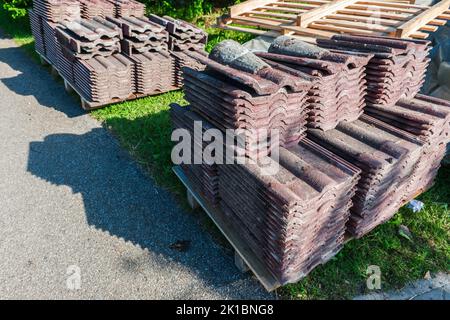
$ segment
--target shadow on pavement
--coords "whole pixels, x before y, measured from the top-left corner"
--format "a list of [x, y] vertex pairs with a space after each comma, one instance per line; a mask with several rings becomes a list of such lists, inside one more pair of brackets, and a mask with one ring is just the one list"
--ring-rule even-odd
[[[0, 74], [0, 82], [4, 83], [11, 91], [23, 96], [34, 96], [39, 103], [45, 107], [51, 108], [64, 113], [70, 118], [79, 116], [85, 114], [85, 111], [81, 109], [80, 104], [77, 98], [66, 93], [63, 82], [57, 80], [52, 76], [47, 68], [38, 64], [25, 53], [23, 47], [9, 46], [11, 47], [0, 47], [0, 63], [8, 64], [10, 68], [17, 72], [17, 75], [10, 77]], [[9, 39], [1, 33], [0, 33], [0, 39]], [[29, 44], [25, 46], [33, 46], [33, 44]]]
[[[96, 228], [107, 232], [111, 235], [131, 242], [154, 253], [163, 255], [167, 259], [176, 261], [187, 267], [200, 278], [217, 290], [226, 286], [233, 286], [249, 276], [239, 274], [233, 263], [233, 257], [225, 253], [223, 249], [213, 241], [208, 233], [203, 230], [194, 216], [179, 209], [170, 193], [155, 187], [152, 180], [141, 171], [131, 160], [127, 152], [121, 149], [104, 128], [97, 128], [83, 135], [68, 134], [55, 134], [47, 136], [43, 141], [30, 142], [28, 166], [27, 170], [34, 175], [56, 185], [69, 186], [73, 192], [82, 194], [87, 223]], [[232, 291], [232, 298], [264, 297], [267, 293], [255, 282], [244, 291], [236, 290]], [[179, 240], [191, 240], [191, 247], [186, 252], [174, 250], [171, 246]], [[145, 263], [145, 261], [138, 261], [135, 263]]]

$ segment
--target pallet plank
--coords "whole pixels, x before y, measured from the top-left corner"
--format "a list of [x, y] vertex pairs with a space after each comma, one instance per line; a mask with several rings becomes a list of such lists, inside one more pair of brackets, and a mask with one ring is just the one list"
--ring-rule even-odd
[[371, 30], [390, 33], [396, 31], [396, 28], [389, 27], [374, 23], [370, 23], [370, 20], [364, 23], [362, 22], [349, 21], [336, 19], [332, 19], [327, 17], [322, 19], [321, 19], [314, 22], [314, 23], [323, 24], [331, 24], [335, 26], [355, 28], [365, 30]]
[[249, 0], [236, 5], [230, 7], [230, 13], [231, 17], [234, 17], [239, 15], [243, 13], [254, 9], [258, 7], [266, 5], [277, 1], [271, 0]]
[[402, 37], [407, 37], [417, 31], [421, 26], [425, 25], [429, 22], [434, 19], [448, 9], [450, 5], [450, 0], [442, 0], [436, 4], [410, 20], [409, 20], [400, 26], [397, 31], [396, 36], [401, 38]]
[[307, 27], [311, 23], [327, 15], [335, 12], [339, 9], [344, 8], [351, 4], [355, 3], [358, 0], [333, 0], [333, 1], [306, 12], [298, 15], [297, 21], [297, 25], [303, 27]]

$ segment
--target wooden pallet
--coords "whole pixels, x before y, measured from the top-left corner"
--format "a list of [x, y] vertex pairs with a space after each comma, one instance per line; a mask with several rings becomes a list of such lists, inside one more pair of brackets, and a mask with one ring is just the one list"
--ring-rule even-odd
[[341, 33], [365, 35], [386, 36], [401, 38], [426, 39], [430, 32], [436, 32], [439, 26], [445, 25], [450, 18], [450, 0], [442, 0], [433, 6], [411, 4], [401, 0], [392, 1], [384, 0], [249, 0], [231, 7], [228, 15], [223, 16], [218, 19], [218, 27], [225, 29], [251, 33], [257, 35], [277, 36], [282, 35], [291, 35], [313, 43], [315, 38], [328, 38]]
[[[50, 66], [51, 72], [53, 76], [61, 78], [63, 80], [65, 89], [67, 92], [72, 94], [74, 93], [79, 97], [81, 102], [81, 106], [84, 110], [89, 111], [105, 107], [110, 105], [133, 100], [150, 96], [151, 95], [141, 94], [135, 93], [131, 94], [126, 98], [118, 99], [120, 98], [115, 98], [106, 103], [94, 102], [87, 100], [78, 88], [65, 78], [51, 62], [47, 58], [36, 51], [37, 54], [39, 55], [41, 64], [46, 66]], [[178, 90], [179, 88], [172, 87], [170, 90], [163, 92], [158, 93], [154, 95], [166, 93], [170, 91]]]

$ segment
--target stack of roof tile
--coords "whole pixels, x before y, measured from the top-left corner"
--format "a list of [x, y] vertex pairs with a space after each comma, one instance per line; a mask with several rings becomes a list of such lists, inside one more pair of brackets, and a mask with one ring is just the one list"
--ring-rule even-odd
[[[186, 67], [198, 71], [202, 71], [205, 69], [205, 65], [199, 61], [190, 57], [190, 56], [183, 52], [176, 52], [172, 51], [171, 53], [173, 70], [172, 71], [173, 79], [172, 85], [176, 88], [183, 88], [183, 68]], [[198, 53], [207, 56], [207, 53], [203, 51], [198, 51]]]
[[184, 53], [187, 51], [196, 51], [202, 54], [206, 55], [205, 51], [205, 47], [207, 40], [207, 34], [202, 30], [186, 22], [168, 17], [161, 17], [151, 14], [149, 19], [162, 26], [169, 32], [169, 49], [171, 53], [173, 61], [173, 85], [177, 88], [181, 88], [183, 84], [183, 67], [188, 67], [200, 71], [206, 67], [197, 60]]
[[193, 25], [181, 20], [178, 20], [168, 16], [160, 17], [156, 15], [152, 14], [148, 16], [150, 20], [166, 28], [170, 35], [169, 40], [169, 46], [170, 50], [175, 51], [185, 51], [189, 50], [200, 51], [204, 50], [204, 48], [207, 42], [207, 33], [201, 29]]
[[365, 103], [366, 86], [365, 73], [365, 67], [372, 55], [359, 55], [331, 52], [327, 50], [287, 36], [283, 36], [276, 38], [269, 49], [269, 53], [257, 53], [258, 57], [263, 57], [268, 64], [304, 78], [308, 74], [315, 84], [308, 93], [308, 126], [325, 130], [333, 129], [340, 121], [354, 121], [362, 114]]
[[[206, 163], [203, 158], [203, 152], [208, 144], [201, 138], [206, 130], [213, 129], [214, 127], [204, 119], [193, 112], [191, 112], [189, 107], [182, 107], [172, 103], [170, 111], [173, 129], [184, 129], [189, 132], [191, 139], [191, 155], [188, 163], [181, 164], [182, 168], [195, 190], [205, 197], [211, 205], [217, 205], [219, 201], [218, 179], [218, 163]], [[196, 137], [194, 133], [194, 121], [200, 121], [202, 129], [201, 133], [202, 136]], [[199, 163], [194, 162], [196, 159], [200, 159]]]
[[[213, 204], [220, 202], [220, 207], [229, 218], [229, 222], [239, 233], [272, 274], [283, 284], [294, 282], [305, 276], [316, 266], [325, 262], [342, 248], [351, 202], [359, 176], [360, 170], [307, 138], [288, 149], [280, 148], [279, 163], [271, 158], [265, 158], [263, 162], [276, 171], [265, 171], [267, 168], [250, 160], [244, 164], [194, 165], [181, 165], [195, 190], [201, 193]], [[204, 131], [215, 127], [188, 107], [172, 105], [171, 113], [174, 128], [185, 128], [193, 135], [193, 121], [199, 121]], [[196, 141], [200, 159], [205, 146], [204, 141]], [[195, 156], [193, 150], [190, 161]]]
[[107, 0], [79, 0], [80, 4], [81, 18], [86, 19], [92, 19], [95, 17], [100, 17], [105, 18], [109, 16], [114, 16], [115, 12], [115, 7], [113, 3]]
[[168, 52], [160, 51], [162, 52], [147, 52], [131, 55], [130, 60], [134, 62], [135, 90], [136, 93], [148, 95], [153, 94], [161, 93], [173, 90], [172, 81], [172, 61]]
[[400, 99], [394, 107], [388, 107], [381, 105], [373, 105], [369, 104], [366, 109], [366, 113], [371, 116], [379, 119], [384, 122], [415, 135], [425, 143], [423, 155], [417, 164], [413, 174], [410, 176], [404, 198], [404, 201], [409, 201], [418, 194], [427, 190], [432, 184], [439, 168], [446, 151], [446, 146], [450, 141], [450, 102], [445, 100], [418, 94], [414, 99]]
[[147, 18], [124, 17], [120, 18], [114, 18], [108, 17], [107, 19], [116, 25], [122, 30], [124, 38], [121, 42], [122, 53], [130, 57], [134, 64], [135, 68], [134, 72], [135, 76], [135, 92], [141, 94], [147, 95], [166, 92], [174, 89], [173, 84], [173, 65], [171, 57], [168, 50], [168, 32], [162, 26], [151, 21]]
[[124, 39], [121, 40], [122, 53], [132, 57], [133, 53], [156, 52], [168, 52], [168, 33], [165, 28], [151, 21], [147, 18], [126, 17], [116, 18], [108, 17], [107, 20], [117, 25], [122, 30]]
[[89, 59], [97, 55], [108, 56], [118, 52], [120, 52], [120, 41], [122, 38], [122, 30], [114, 24], [102, 18], [96, 17], [91, 20], [87, 20], [83, 19], [75, 21], [62, 23], [62, 26], [57, 26], [56, 33], [57, 38], [60, 44], [71, 52], [74, 58], [85, 59]]
[[[277, 173], [266, 174], [263, 167], [250, 162], [246, 164], [219, 165], [219, 187], [220, 205], [234, 227], [277, 279], [283, 284], [295, 282], [306, 275], [316, 266], [325, 262], [340, 250], [344, 242], [344, 235], [351, 205], [351, 201], [359, 175], [359, 170], [308, 139], [303, 139], [299, 144], [288, 149], [280, 148], [279, 167]], [[268, 162], [272, 167], [278, 164]], [[263, 161], [275, 161], [270, 158]]]
[[55, 23], [65, 21], [72, 21], [80, 18], [80, 3], [76, 0], [33, 0], [33, 12], [38, 15], [42, 17], [42, 19]]
[[354, 236], [359, 238], [380, 224], [391, 218], [397, 211], [402, 204], [408, 181], [423, 153], [424, 143], [413, 135], [366, 115], [362, 115], [360, 119], [350, 123], [344, 122], [338, 125], [335, 129], [325, 132], [315, 129], [308, 130], [308, 137], [337, 155], [359, 167], [362, 171], [356, 194], [352, 201], [354, 205], [351, 209], [351, 215], [347, 230]]
[[114, 4], [115, 9], [114, 10], [114, 17], [128, 17], [132, 16], [137, 17], [143, 17], [145, 14], [145, 6], [144, 4], [134, 0], [109, 0], [110, 2]]
[[29, 14], [31, 29], [35, 42], [35, 48], [37, 52], [43, 56], [46, 56], [46, 52], [43, 33], [44, 33], [43, 28], [43, 22], [42, 17], [41, 17], [34, 12], [34, 10], [29, 9]]
[[109, 103], [115, 98], [120, 99], [126, 99], [133, 93], [134, 85], [133, 87], [134, 70], [133, 63], [125, 56], [119, 53], [105, 57], [99, 56], [86, 60], [76, 59], [74, 63], [74, 81], [75, 87], [79, 89], [83, 96], [88, 102]]
[[57, 60], [57, 64], [56, 66], [59, 72], [63, 78], [73, 85], [75, 83], [74, 76], [74, 64], [76, 60], [72, 55], [72, 54], [67, 48], [60, 46], [60, 51], [58, 51]]
[[401, 98], [412, 98], [418, 93], [424, 81], [426, 70], [430, 60], [427, 56], [430, 49], [430, 41], [390, 38], [386, 37], [364, 36], [336, 35], [330, 39], [317, 39], [317, 43], [322, 47], [328, 48], [334, 50], [374, 54], [374, 57], [368, 63], [366, 72], [367, 88], [367, 93], [366, 100], [370, 103], [392, 106]]
[[60, 47], [58, 42], [56, 38], [56, 23], [53, 23], [49, 21], [43, 20], [42, 22], [44, 38], [45, 45], [46, 51], [46, 56], [49, 61], [52, 65], [57, 66], [58, 56], [60, 51]]
[[208, 68], [202, 72], [188, 68], [184, 68], [184, 81], [185, 97], [192, 104], [192, 109], [205, 118], [222, 131], [229, 129], [244, 131], [246, 156], [257, 157], [267, 155], [274, 141], [269, 138], [276, 136], [281, 146], [287, 147], [296, 144], [305, 135], [306, 115], [305, 109], [307, 92], [311, 87], [312, 83], [279, 70], [272, 67], [234, 41], [228, 40], [222, 42], [215, 47], [208, 58], [196, 52], [186, 52], [193, 58], [198, 60]]

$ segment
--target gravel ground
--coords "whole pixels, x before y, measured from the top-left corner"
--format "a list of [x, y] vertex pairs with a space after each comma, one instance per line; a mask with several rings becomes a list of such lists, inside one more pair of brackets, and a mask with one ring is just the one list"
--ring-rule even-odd
[[[46, 69], [33, 61], [11, 41], [0, 35], [0, 225], [0, 298], [65, 299], [162, 299], [271, 298], [252, 276], [239, 274], [234, 266], [232, 256], [215, 242], [190, 213], [181, 211], [169, 193], [156, 187], [151, 181], [118, 145], [116, 140], [97, 122], [83, 112], [74, 98], [65, 93], [62, 83], [54, 80]], [[191, 246], [187, 252], [180, 252], [169, 248], [176, 240], [191, 240]]]

